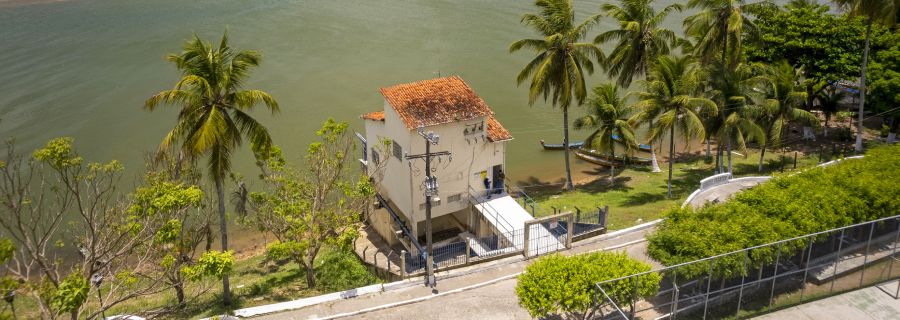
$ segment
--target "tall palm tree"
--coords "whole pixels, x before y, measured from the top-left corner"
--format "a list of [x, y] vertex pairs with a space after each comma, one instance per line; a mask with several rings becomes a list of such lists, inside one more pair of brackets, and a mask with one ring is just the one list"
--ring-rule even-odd
[[[223, 35], [218, 47], [203, 41], [195, 33], [194, 38], [186, 42], [181, 53], [168, 55], [167, 60], [175, 64], [183, 75], [173, 89], [160, 92], [145, 101], [145, 109], [152, 111], [161, 104], [180, 105], [181, 109], [174, 127], [165, 137], [160, 145], [160, 151], [165, 152], [176, 148], [191, 159], [207, 156], [208, 162], [208, 174], [214, 181], [217, 194], [222, 251], [228, 250], [227, 220], [225, 210], [224, 179], [230, 171], [232, 153], [241, 145], [244, 138], [248, 139], [255, 154], [266, 154], [272, 143], [267, 129], [247, 113], [261, 103], [273, 113], [280, 111], [277, 103], [267, 92], [242, 88], [252, 69], [260, 64], [261, 56], [257, 51], [236, 51], [229, 47], [227, 33]], [[227, 305], [231, 303], [228, 275], [223, 278], [223, 302]]]
[[866, 74], [870, 45], [872, 27], [873, 23], [879, 23], [889, 26], [893, 26], [897, 21], [900, 8], [900, 0], [833, 0], [842, 9], [848, 12], [852, 16], [857, 16], [865, 18], [867, 27], [866, 32], [866, 37], [861, 68], [860, 85], [860, 100], [858, 113], [857, 132], [855, 147], [856, 152], [862, 152], [863, 121], [866, 90]]
[[758, 30], [750, 15], [764, 6], [760, 3], [748, 3], [744, 0], [688, 0], [688, 8], [695, 9], [700, 9], [700, 11], [686, 18], [683, 23], [685, 34], [696, 40], [693, 45], [694, 53], [705, 64], [721, 53], [721, 61], [726, 62], [731, 61], [737, 63], [740, 59], [728, 59], [729, 55], [736, 58], [740, 56], [745, 35], [753, 35], [758, 34]]
[[569, 156], [568, 109], [573, 101], [579, 104], [583, 103], [587, 94], [584, 78], [584, 71], [591, 75], [594, 70], [592, 59], [600, 61], [604, 60], [603, 53], [594, 44], [581, 42], [588, 32], [599, 20], [599, 15], [594, 15], [576, 25], [574, 11], [571, 0], [536, 0], [535, 5], [540, 9], [538, 14], [524, 14], [520, 22], [540, 33], [541, 38], [525, 39], [514, 42], [509, 49], [511, 53], [526, 48], [534, 51], [538, 55], [529, 62], [517, 76], [517, 83], [520, 84], [530, 78], [529, 105], [533, 105], [540, 95], [553, 105], [562, 109], [564, 137], [566, 176], [566, 189], [572, 189], [572, 183]]
[[[758, 31], [750, 14], [762, 8], [763, 4], [757, 3], [748, 3], [744, 0], [688, 0], [688, 8], [695, 9], [700, 9], [700, 11], [686, 18], [683, 23], [684, 30], [686, 37], [692, 39], [693, 43], [684, 42], [682, 47], [693, 49], [692, 54], [699, 59], [706, 65], [720, 55], [720, 60], [723, 65], [727, 65], [729, 61], [736, 63], [740, 61], [739, 57], [742, 55], [742, 45], [745, 35], [756, 35]], [[726, 116], [720, 112], [717, 119], [713, 118], [707, 120], [707, 124], [712, 127], [721, 128]], [[717, 168], [722, 169], [722, 143], [718, 143], [716, 159]]]
[[671, 183], [672, 181], [676, 130], [680, 132], [686, 143], [705, 134], [702, 118], [702, 113], [710, 114], [715, 113], [717, 109], [715, 103], [709, 99], [697, 96], [696, 93], [701, 85], [701, 74], [692, 59], [688, 57], [680, 57], [660, 56], [651, 69], [647, 80], [641, 82], [644, 91], [633, 93], [640, 99], [635, 105], [640, 111], [631, 118], [630, 122], [637, 124], [653, 121], [654, 125], [650, 127], [649, 140], [661, 140], [667, 133], [669, 138], [669, 156], [668, 161], [669, 171], [667, 197], [672, 197]]
[[733, 172], [732, 159], [732, 148], [733, 142], [741, 152], [746, 152], [746, 140], [754, 140], [763, 145], [766, 137], [764, 130], [755, 120], [759, 117], [763, 109], [755, 103], [764, 99], [761, 89], [767, 80], [764, 76], [760, 76], [757, 66], [741, 63], [733, 64], [735, 67], [729, 67], [730, 63], [713, 62], [707, 73], [710, 98], [718, 104], [719, 113], [723, 116], [722, 122], [716, 124], [717, 141], [725, 141], [728, 164], [728, 172]]
[[[770, 142], [776, 148], [782, 145], [783, 134], [787, 122], [795, 122], [811, 126], [818, 126], [818, 119], [809, 112], [800, 108], [804, 105], [807, 94], [800, 85], [800, 71], [796, 70], [785, 60], [768, 68], [767, 77], [770, 83], [767, 89], [768, 93], [767, 102], [761, 105], [765, 108], [763, 121], [767, 126], [766, 131]], [[759, 170], [762, 171], [765, 152], [767, 144], [763, 143], [759, 163]]]
[[608, 72], [611, 77], [617, 76], [617, 84], [626, 89], [630, 85], [634, 77], [646, 75], [647, 71], [657, 56], [669, 54], [671, 50], [676, 44], [677, 37], [673, 31], [660, 26], [666, 17], [672, 12], [680, 12], [684, 7], [678, 3], [667, 6], [657, 13], [652, 6], [653, 0], [620, 0], [620, 6], [609, 3], [601, 4], [601, 10], [608, 16], [614, 18], [618, 21], [618, 28], [601, 33], [593, 41], [598, 44], [615, 41], [615, 47], [608, 55], [605, 65]]
[[610, 83], [606, 83], [592, 89], [591, 98], [587, 99], [588, 114], [574, 121], [576, 131], [587, 128], [597, 129], [586, 141], [590, 147], [596, 150], [608, 151], [615, 158], [616, 141], [613, 136], [617, 136], [624, 147], [626, 154], [631, 154], [638, 146], [632, 125], [628, 122], [628, 118], [633, 112], [633, 108], [627, 105], [619, 95], [617, 85]]
[[845, 91], [838, 90], [833, 86], [820, 91], [816, 98], [819, 104], [819, 108], [824, 114], [823, 136], [827, 137], [830, 119], [838, 112], [842, 109], [842, 102], [846, 96]]

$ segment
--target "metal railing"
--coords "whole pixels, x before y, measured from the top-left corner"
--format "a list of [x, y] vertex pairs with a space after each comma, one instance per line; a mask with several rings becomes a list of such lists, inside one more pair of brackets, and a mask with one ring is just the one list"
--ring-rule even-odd
[[[496, 225], [498, 233], [511, 232], [517, 229], [510, 223], [500, 214], [500, 211], [495, 208], [487, 201], [479, 201], [478, 199], [480, 198], [477, 191], [470, 187], [469, 188], [469, 199], [471, 204], [475, 206], [481, 206], [483, 211], [488, 211], [488, 215], [492, 216], [496, 222], [497, 226]], [[506, 230], [501, 230], [500, 227], [502, 227]]]
[[[900, 215], [820, 232], [748, 248], [650, 271], [597, 283], [597, 308], [607, 315], [606, 319], [746, 318], [843, 292], [900, 279], [900, 264], [895, 264], [900, 236]], [[638, 281], [652, 273], [661, 274], [660, 290], [653, 296], [641, 297], [636, 294]], [[628, 309], [620, 314], [614, 311]]]

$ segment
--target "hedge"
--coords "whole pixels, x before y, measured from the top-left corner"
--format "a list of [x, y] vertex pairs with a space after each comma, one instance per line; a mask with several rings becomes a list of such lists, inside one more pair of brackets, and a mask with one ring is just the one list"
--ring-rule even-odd
[[[673, 265], [803, 235], [900, 214], [900, 145], [872, 148], [863, 159], [846, 160], [832, 166], [811, 169], [798, 174], [779, 176], [752, 189], [740, 193], [725, 203], [707, 205], [701, 208], [672, 208], [655, 233], [649, 236], [648, 254], [665, 265]], [[715, 276], [730, 277], [742, 271], [744, 257], [735, 255], [717, 262]], [[774, 250], [754, 250], [748, 260], [753, 266], [771, 262], [775, 255]], [[782, 250], [795, 253], [807, 243], [786, 243]], [[704, 270], [693, 270], [698, 274]]]

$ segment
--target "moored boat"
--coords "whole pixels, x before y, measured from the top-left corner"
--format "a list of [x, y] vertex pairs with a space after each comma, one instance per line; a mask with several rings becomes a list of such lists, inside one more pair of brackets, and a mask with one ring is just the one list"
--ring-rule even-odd
[[614, 166], [617, 164], [610, 161], [592, 155], [587, 153], [583, 149], [574, 150], [574, 154], [579, 158], [585, 161], [599, 165], [610, 167]]
[[[545, 150], [561, 150], [565, 149], [564, 144], [547, 144], [544, 140], [540, 140], [540, 143]], [[576, 149], [580, 148], [584, 145], [584, 141], [576, 141], [578, 142], [573, 142], [569, 144], [569, 148], [572, 149]]]

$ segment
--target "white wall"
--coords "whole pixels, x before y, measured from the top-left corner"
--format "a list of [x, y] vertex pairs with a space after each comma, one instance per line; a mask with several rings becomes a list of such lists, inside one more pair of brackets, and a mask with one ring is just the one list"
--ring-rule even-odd
[[[452, 159], [446, 156], [432, 161], [433, 174], [438, 178], [440, 204], [433, 204], [431, 217], [435, 218], [469, 208], [469, 191], [470, 187], [480, 194], [484, 192], [484, 187], [480, 172], [487, 171], [488, 177], [493, 181], [491, 168], [495, 165], [504, 164], [506, 142], [493, 143], [486, 140], [486, 116], [471, 120], [426, 127], [424, 131], [433, 131], [440, 136], [440, 144], [431, 146], [431, 152], [448, 151], [452, 153]], [[425, 164], [423, 159], [407, 160], [394, 158], [391, 151], [379, 152], [381, 161], [387, 160], [384, 177], [379, 188], [380, 193], [391, 200], [409, 220], [414, 233], [422, 234], [416, 223], [426, 220], [423, 205], [425, 201], [424, 194]], [[402, 148], [404, 155], [421, 154], [425, 152], [425, 140], [414, 130], [408, 130], [393, 108], [385, 101], [385, 122], [366, 120], [366, 136], [370, 149], [369, 161], [372, 161], [371, 147], [378, 145], [378, 141], [385, 139], [396, 140]], [[484, 131], [476, 134], [464, 135], [465, 125], [480, 124], [484, 121]], [[453, 195], [460, 195], [458, 201], [450, 202]]]

